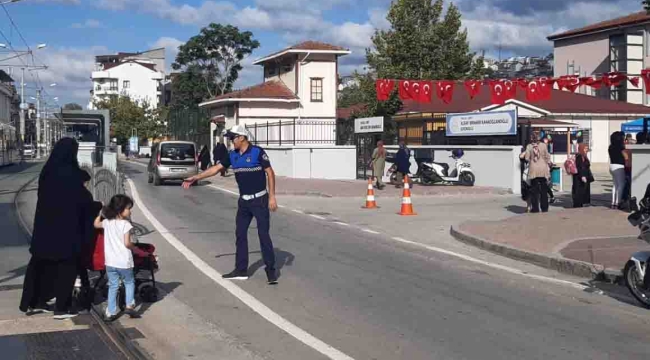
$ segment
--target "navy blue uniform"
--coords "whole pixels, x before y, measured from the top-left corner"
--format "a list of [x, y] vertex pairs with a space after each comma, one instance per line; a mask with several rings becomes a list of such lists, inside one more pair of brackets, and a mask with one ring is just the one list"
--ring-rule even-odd
[[240, 197], [238, 203], [238, 210], [236, 218], [236, 261], [235, 270], [241, 272], [247, 272], [248, 266], [248, 231], [252, 218], [256, 219], [261, 250], [267, 273], [275, 273], [275, 256], [272, 241], [269, 234], [270, 226], [269, 198], [266, 192], [267, 186], [266, 169], [271, 166], [268, 156], [262, 148], [250, 144], [246, 151], [241, 155], [238, 150], [229, 151], [229, 156], [225, 158], [222, 164], [226, 168], [231, 167], [235, 175], [239, 188]]

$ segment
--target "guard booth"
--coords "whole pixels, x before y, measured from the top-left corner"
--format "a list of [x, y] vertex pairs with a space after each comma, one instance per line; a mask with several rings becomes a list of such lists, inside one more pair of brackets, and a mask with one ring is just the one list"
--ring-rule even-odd
[[356, 160], [356, 166], [357, 178], [365, 180], [373, 176], [373, 171], [371, 165], [371, 159], [372, 153], [378, 141], [383, 139], [384, 127], [384, 122], [385, 118], [380, 116], [381, 117], [359, 118], [355, 119], [355, 139], [357, 159]]

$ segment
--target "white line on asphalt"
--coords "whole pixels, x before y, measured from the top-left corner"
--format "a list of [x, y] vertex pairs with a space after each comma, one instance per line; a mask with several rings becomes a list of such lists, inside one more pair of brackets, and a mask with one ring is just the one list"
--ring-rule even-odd
[[304, 214], [304, 212], [300, 210], [294, 209], [292, 209], [292, 213], [293, 212], [301, 214]]
[[199, 257], [187, 247], [158, 221], [148, 209], [141, 199], [133, 181], [127, 178], [130, 189], [135, 202], [145, 216], [162, 236], [178, 251], [199, 270], [250, 308], [271, 323], [308, 346], [331, 359], [340, 360], [350, 360], [354, 359], [310, 334], [276, 313], [261, 302], [238, 286], [227, 280], [222, 279], [222, 275]]
[[210, 184], [211, 185], [207, 185], [207, 186], [218, 190], [221, 191], [237, 196], [239, 196], [239, 193], [235, 191], [230, 190], [223, 188]]
[[317, 215], [311, 214], [310, 215], [311, 217], [321, 220], [326, 220], [325, 218]]
[[343, 226], [347, 226], [349, 227], [350, 225], [346, 223], [338, 221], [336, 221], [333, 223]]
[[542, 281], [563, 285], [567, 285], [580, 290], [584, 290], [591, 287], [565, 280], [557, 279], [528, 273], [518, 269], [481, 260], [462, 254], [439, 248], [404, 239], [399, 237], [392, 237], [392, 240], [403, 243], [423, 248], [455, 257], [471, 262], [479, 264], [511, 273], [531, 278]]
[[380, 233], [373, 230], [367, 229], [363, 229], [361, 230], [367, 233], [374, 234], [380, 234]]

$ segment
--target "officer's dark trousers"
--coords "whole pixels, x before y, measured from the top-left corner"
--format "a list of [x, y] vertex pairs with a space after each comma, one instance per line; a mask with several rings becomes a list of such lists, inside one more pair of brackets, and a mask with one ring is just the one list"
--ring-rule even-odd
[[270, 226], [270, 214], [268, 204], [268, 195], [262, 197], [250, 200], [244, 200], [240, 198], [238, 204], [238, 210], [236, 218], [236, 263], [235, 267], [237, 271], [246, 272], [248, 268], [248, 229], [253, 218], [256, 219], [261, 250], [263, 259], [266, 266], [266, 272], [275, 271], [275, 257], [274, 250], [271, 238], [269, 234]]

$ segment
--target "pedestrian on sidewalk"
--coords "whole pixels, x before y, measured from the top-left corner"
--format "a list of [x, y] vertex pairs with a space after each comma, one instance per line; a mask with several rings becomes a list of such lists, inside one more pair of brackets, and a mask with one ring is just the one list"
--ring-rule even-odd
[[[213, 159], [214, 165], [216, 165], [221, 164], [224, 159], [228, 156], [228, 151], [225, 145], [222, 141], [220, 141], [216, 140], [219, 141], [215, 144], [213, 151]], [[226, 175], [227, 169], [223, 168], [220, 173], [223, 178]]]
[[222, 277], [226, 279], [239, 280], [248, 280], [248, 230], [252, 219], [256, 218], [262, 256], [266, 267], [267, 280], [269, 284], [277, 284], [278, 275], [275, 266], [275, 255], [272, 241], [269, 233], [270, 227], [270, 211], [278, 210], [275, 194], [275, 175], [267, 155], [263, 149], [249, 143], [250, 133], [243, 125], [236, 125], [227, 132], [227, 136], [235, 148], [224, 158], [222, 163], [212, 167], [203, 173], [186, 179], [183, 183], [183, 188], [189, 189], [193, 183], [215, 175], [225, 168], [232, 167], [238, 184], [240, 197], [238, 201], [238, 208], [236, 220], [236, 256], [235, 269]]
[[32, 256], [26, 270], [21, 301], [19, 308], [22, 312], [37, 311], [48, 311], [47, 302], [56, 296], [54, 319], [64, 319], [76, 316], [76, 312], [72, 308], [72, 294], [84, 241], [87, 241], [87, 214], [93, 205], [92, 196], [83, 184], [89, 175], [84, 175], [77, 162], [78, 142], [71, 138], [63, 138], [57, 142], [39, 176], [38, 195], [30, 252]]
[[551, 163], [551, 159], [546, 146], [540, 139], [538, 132], [534, 132], [531, 136], [531, 143], [526, 147], [525, 159], [529, 165], [529, 171], [528, 176], [531, 183], [530, 199], [531, 203], [531, 213], [537, 213], [541, 210], [543, 212], [548, 212], [549, 205], [548, 198], [548, 179], [551, 175], [549, 170]]
[[384, 176], [386, 156], [387, 154], [382, 140], [377, 141], [377, 147], [373, 150], [372, 157], [373, 176], [374, 176], [376, 181], [376, 185], [379, 190], [383, 190], [384, 186], [382, 177]]
[[120, 281], [124, 284], [126, 304], [125, 313], [132, 317], [137, 317], [135, 309], [135, 286], [133, 253], [147, 258], [150, 254], [138, 248], [131, 241], [130, 231], [133, 227], [129, 220], [134, 203], [132, 199], [125, 195], [119, 194], [112, 197], [108, 205], [104, 207], [94, 221], [94, 228], [104, 230], [104, 247], [105, 265], [109, 288], [105, 316], [106, 321], [114, 321], [118, 316], [117, 295]]
[[590, 203], [590, 184], [595, 180], [590, 169], [590, 161], [587, 156], [589, 149], [587, 144], [581, 143], [578, 147], [578, 153], [575, 158], [577, 173], [572, 176], [573, 178], [572, 195], [574, 208], [580, 208]]
[[396, 155], [395, 159], [397, 167], [397, 183], [395, 186], [400, 189], [403, 185], [403, 180], [404, 176], [408, 175], [410, 170], [410, 152], [403, 141], [399, 141], [399, 148]]
[[609, 169], [613, 180], [612, 198], [611, 207], [613, 209], [619, 209], [622, 205], [625, 186], [625, 165], [627, 154], [625, 151], [624, 136], [622, 132], [614, 132], [610, 137], [610, 145], [608, 149], [610, 161]]
[[211, 165], [210, 160], [210, 154], [207, 145], [203, 145], [200, 151], [199, 156], [200, 167], [201, 171], [204, 171]]

